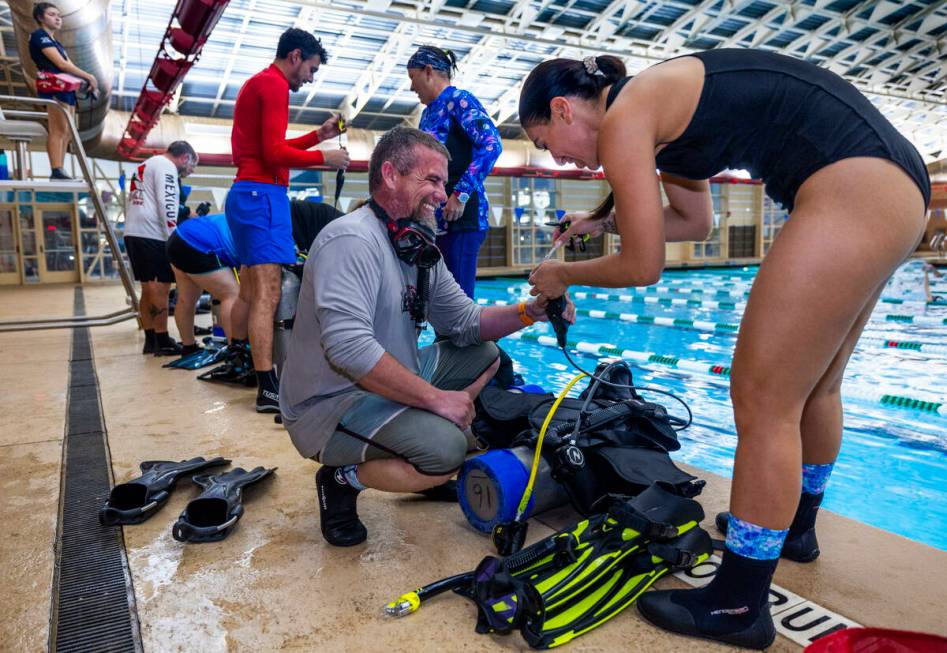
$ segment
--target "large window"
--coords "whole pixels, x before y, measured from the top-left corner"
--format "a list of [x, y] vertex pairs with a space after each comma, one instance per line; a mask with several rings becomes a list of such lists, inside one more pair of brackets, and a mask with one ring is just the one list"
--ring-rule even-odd
[[513, 265], [534, 265], [542, 260], [551, 247], [553, 228], [544, 223], [558, 221], [558, 196], [555, 180], [546, 178], [515, 178], [512, 185], [513, 214], [512, 227]]
[[711, 190], [713, 206], [713, 227], [709, 236], [706, 240], [694, 243], [693, 248], [693, 258], [698, 259], [718, 259], [721, 255], [721, 217], [724, 210], [723, 203], [723, 193], [721, 184], [711, 184]]
[[763, 203], [762, 228], [762, 249], [761, 256], [765, 256], [782, 227], [789, 216], [779, 205], [767, 196], [764, 196]]

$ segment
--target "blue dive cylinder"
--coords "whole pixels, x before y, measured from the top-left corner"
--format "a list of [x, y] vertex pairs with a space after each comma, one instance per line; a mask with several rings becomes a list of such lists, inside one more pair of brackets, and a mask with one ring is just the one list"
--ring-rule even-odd
[[[473, 527], [485, 533], [490, 533], [496, 524], [512, 521], [527, 483], [534, 453], [533, 449], [526, 447], [519, 447], [512, 449], [497, 449], [467, 460], [461, 468], [458, 479], [458, 499], [463, 513]], [[568, 501], [568, 497], [561, 485], [552, 478], [550, 466], [541, 458], [534, 486], [534, 490], [524, 516], [528, 517], [562, 505]]]

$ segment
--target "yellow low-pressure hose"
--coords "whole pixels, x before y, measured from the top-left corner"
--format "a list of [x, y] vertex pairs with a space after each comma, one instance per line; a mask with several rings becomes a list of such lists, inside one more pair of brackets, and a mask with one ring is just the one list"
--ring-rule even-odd
[[585, 373], [580, 373], [572, 379], [560, 393], [557, 397], [546, 416], [537, 439], [534, 456], [527, 484], [519, 504], [515, 518], [515, 521], [519, 521], [525, 512], [531, 497], [538, 469], [541, 456], [541, 452], [545, 434], [559, 405], [571, 389], [578, 381], [587, 376]]

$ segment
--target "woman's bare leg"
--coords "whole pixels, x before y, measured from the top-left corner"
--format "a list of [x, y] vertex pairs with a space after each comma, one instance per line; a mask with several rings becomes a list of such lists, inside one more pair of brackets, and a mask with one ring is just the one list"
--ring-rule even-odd
[[[732, 513], [741, 519], [769, 529], [784, 530], [792, 521], [800, 493], [802, 454], [802, 424], [811, 396], [815, 401], [808, 406], [807, 453], [827, 456], [837, 451], [841, 419], [831, 395], [880, 287], [917, 244], [924, 225], [924, 209], [917, 186], [899, 167], [882, 159], [852, 158], [828, 166], [811, 177], [800, 190], [793, 213], [760, 269], [744, 315], [733, 364], [731, 388], [738, 439], [731, 500]], [[818, 407], [820, 393], [831, 397]], [[828, 373], [828, 381], [820, 392], [820, 382]]]

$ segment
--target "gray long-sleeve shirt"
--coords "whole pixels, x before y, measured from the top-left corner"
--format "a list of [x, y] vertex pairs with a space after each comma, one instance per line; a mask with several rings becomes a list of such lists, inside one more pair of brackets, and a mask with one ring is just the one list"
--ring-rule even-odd
[[[383, 224], [367, 205], [328, 224], [315, 239], [306, 262], [297, 307], [297, 312], [280, 385], [280, 406], [284, 422], [300, 454], [310, 458], [322, 450], [342, 416], [359, 398], [368, 394], [355, 383], [375, 366], [386, 351], [411, 372], [419, 373], [417, 330], [404, 302], [407, 285], [416, 286], [417, 269], [397, 259]], [[429, 324], [460, 346], [480, 343], [480, 308], [465, 295], [441, 260], [430, 272]]]

